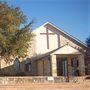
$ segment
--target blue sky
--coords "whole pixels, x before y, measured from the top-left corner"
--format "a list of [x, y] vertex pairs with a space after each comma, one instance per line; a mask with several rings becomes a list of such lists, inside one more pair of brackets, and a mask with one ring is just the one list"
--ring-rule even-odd
[[33, 28], [35, 28], [39, 26], [48, 21], [54, 23], [54, 24], [70, 34], [84, 42], [86, 39], [90, 34], [90, 8], [89, 10], [90, 6], [90, 0], [2, 0], [8, 2], [8, 4], [12, 5], [13, 6], [19, 6], [25, 15], [27, 16], [28, 20], [29, 21], [33, 19], [35, 19], [35, 24], [34, 22]]

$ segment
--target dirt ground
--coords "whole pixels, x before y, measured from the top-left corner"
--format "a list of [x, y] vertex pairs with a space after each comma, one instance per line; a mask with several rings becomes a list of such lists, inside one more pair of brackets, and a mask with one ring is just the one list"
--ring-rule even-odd
[[55, 84], [54, 83], [50, 84], [35, 84], [21, 85], [0, 85], [0, 90], [90, 90], [90, 83], [81, 83], [83, 84], [76, 83], [78, 84], [74, 83], [59, 83]]

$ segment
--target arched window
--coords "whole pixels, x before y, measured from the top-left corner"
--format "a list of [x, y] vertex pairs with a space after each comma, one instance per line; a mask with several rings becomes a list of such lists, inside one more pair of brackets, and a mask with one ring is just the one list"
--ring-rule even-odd
[[14, 66], [13, 64], [14, 68], [14, 70], [16, 73], [20, 72], [20, 62], [18, 58], [16, 58], [14, 62]]
[[25, 63], [25, 71], [30, 72], [31, 70], [31, 63], [30, 58], [26, 58]]

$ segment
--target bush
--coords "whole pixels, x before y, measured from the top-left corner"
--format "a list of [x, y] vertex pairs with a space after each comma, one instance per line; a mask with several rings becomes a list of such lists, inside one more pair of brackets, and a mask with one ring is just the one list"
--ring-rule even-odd
[[20, 73], [16, 73], [16, 76], [26, 76], [25, 72], [18, 72]]
[[9, 73], [1, 73], [0, 76], [13, 76]]

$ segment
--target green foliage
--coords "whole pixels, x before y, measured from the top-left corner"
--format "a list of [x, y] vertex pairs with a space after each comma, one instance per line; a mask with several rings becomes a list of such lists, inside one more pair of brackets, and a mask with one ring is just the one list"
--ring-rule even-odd
[[27, 26], [26, 24], [27, 22], [26, 21], [27, 19], [25, 15], [23, 15], [23, 13], [20, 9], [19, 7], [12, 7], [7, 4], [8, 3], [2, 2], [0, 0], [0, 54], [1, 58], [3, 58], [6, 62], [10, 62], [15, 59], [12, 59], [18, 56], [19, 57], [25, 57], [27, 53], [27, 50], [30, 45], [30, 41], [32, 40], [33, 35], [30, 30], [31, 28], [31, 26], [33, 22], [30, 22]]
[[86, 39], [86, 43], [89, 48], [90, 46], [90, 36]]

